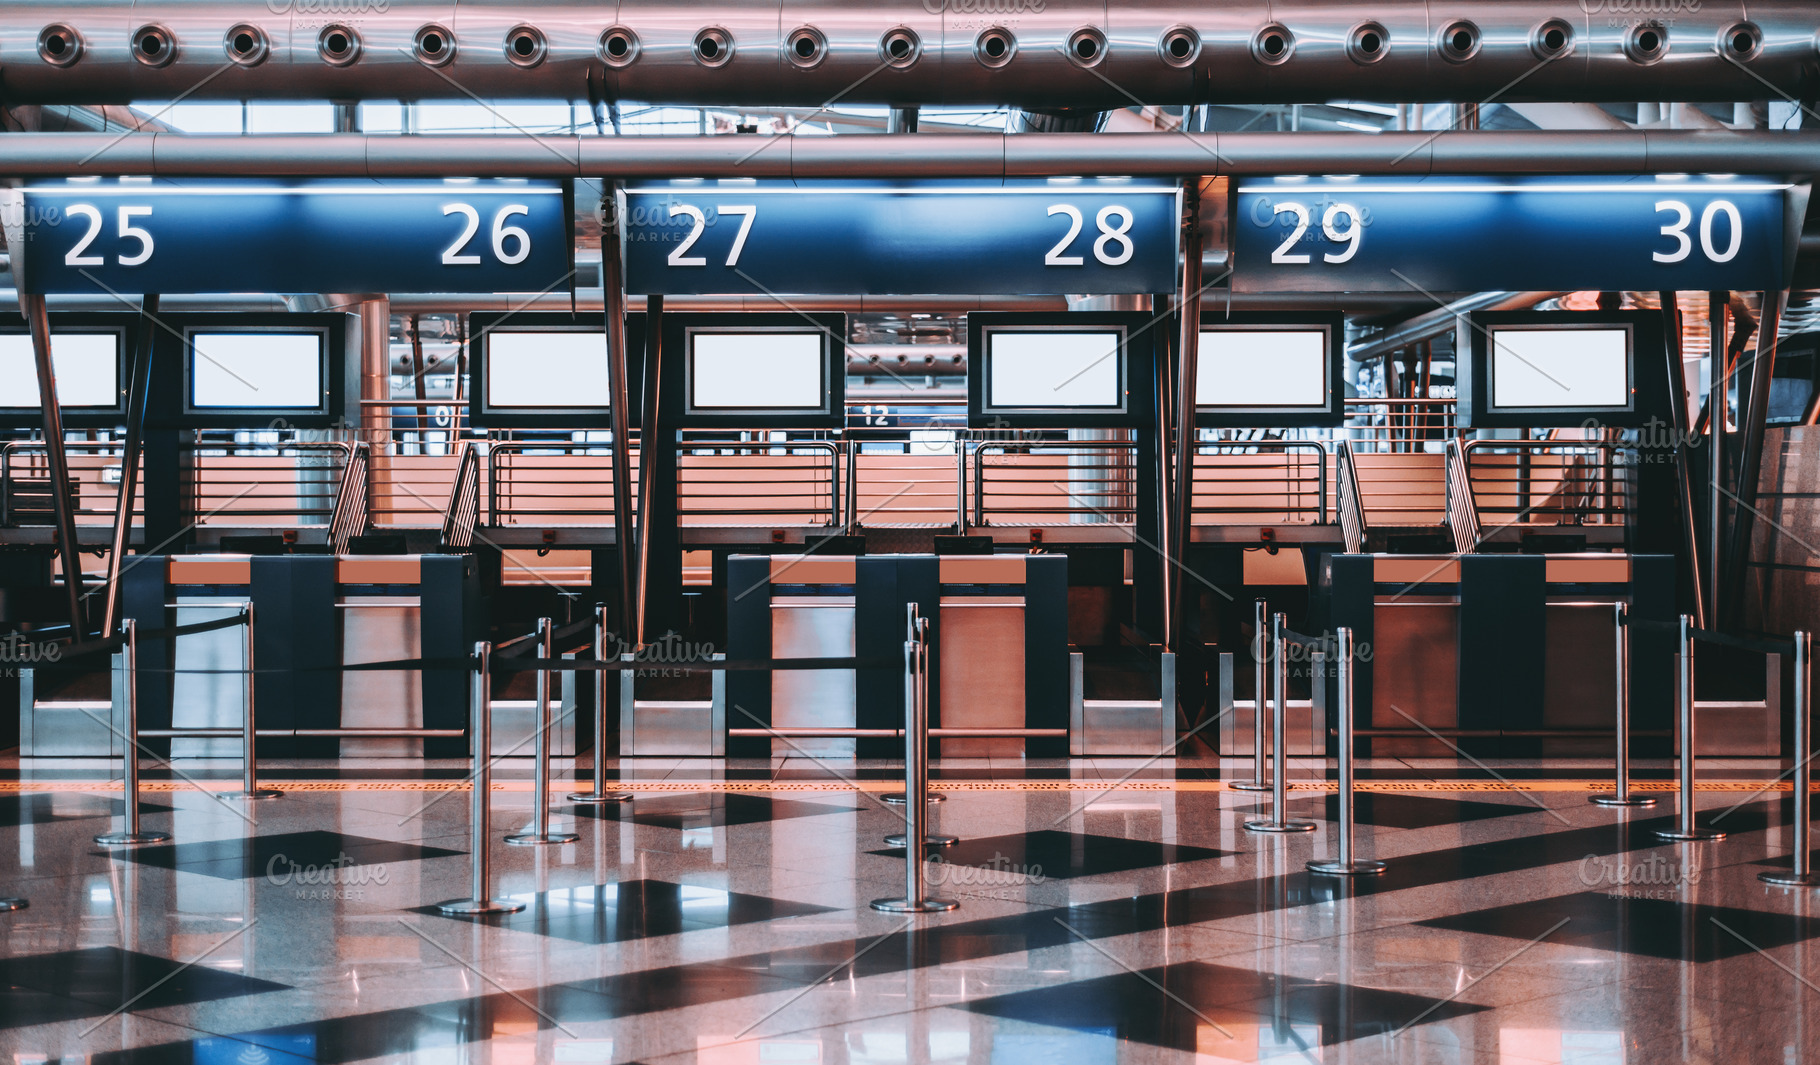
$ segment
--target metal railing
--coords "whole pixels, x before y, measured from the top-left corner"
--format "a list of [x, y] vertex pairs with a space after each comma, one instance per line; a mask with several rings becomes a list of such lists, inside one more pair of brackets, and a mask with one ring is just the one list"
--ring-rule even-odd
[[1274, 522], [1324, 524], [1328, 522], [1328, 465], [1326, 448], [1317, 441], [1257, 440], [1249, 441], [1204, 441], [1197, 444], [1191, 498], [1191, 522], [1197, 524]]
[[832, 526], [842, 522], [840, 444], [831, 440], [761, 440], [715, 439], [733, 434], [694, 435], [685, 433], [678, 443], [677, 484], [679, 518], [682, 524]]
[[1337, 511], [1347, 551], [1356, 554], [1363, 549], [1365, 532], [1365, 518], [1352, 448], [1349, 442], [1341, 440], [1336, 455], [1336, 481]]
[[1453, 534], [1455, 550], [1464, 553], [1475, 550], [1481, 538], [1480, 525], [1462, 442], [1456, 439], [1447, 442], [1447, 504], [1449, 524]]
[[1462, 444], [1463, 472], [1475, 511], [1481, 516], [1496, 516], [1497, 524], [1572, 525], [1624, 525], [1630, 497], [1630, 466], [1621, 455], [1636, 448], [1608, 441], [1542, 441], [1474, 440]]
[[938, 430], [940, 439], [910, 440], [903, 429], [848, 429], [841, 434], [846, 466], [846, 523], [850, 528], [858, 525], [939, 527], [958, 528], [966, 516], [966, 468], [967, 436], [965, 430]]
[[[972, 525], [982, 527], [990, 524], [989, 515], [1014, 518], [1016, 524], [1134, 524], [1137, 511], [1137, 477], [1136, 444], [1125, 441], [1058, 440], [1023, 442], [981, 441], [964, 450], [971, 452], [973, 476]], [[996, 451], [1002, 460], [994, 463], [988, 456]]]
[[[20, 526], [55, 525], [47, 449], [42, 441], [24, 440], [0, 444], [0, 526]], [[70, 479], [75, 488], [77, 524], [86, 525], [109, 525], [113, 522], [124, 443], [120, 441], [72, 441], [64, 444], [70, 465]], [[134, 495], [134, 516], [141, 519], [144, 511], [143, 494]]]
[[[614, 517], [612, 442], [504, 442], [490, 444], [487, 453], [487, 523], [497, 526], [525, 524], [608, 525]], [[636, 506], [638, 451], [635, 447], [629, 457], [633, 476], [633, 501]]]
[[1343, 402], [1346, 413], [1345, 435], [1357, 451], [1375, 453], [1425, 451], [1429, 442], [1439, 442], [1454, 436], [1456, 431], [1456, 400], [1448, 398], [1376, 398], [1348, 398]]
[[302, 526], [328, 526], [337, 514], [344, 474], [353, 458], [354, 445], [338, 442], [304, 442], [276, 443], [199, 441], [185, 449], [190, 452], [190, 505], [199, 525]]
[[369, 446], [365, 444], [357, 444], [349, 451], [330, 520], [328, 540], [335, 554], [346, 554], [351, 538], [367, 533], [370, 524], [368, 487], [371, 463]]
[[479, 451], [472, 442], [463, 445], [456, 473], [444, 511], [441, 539], [442, 545], [449, 549], [464, 550], [472, 547], [476, 522], [480, 516], [480, 474]]

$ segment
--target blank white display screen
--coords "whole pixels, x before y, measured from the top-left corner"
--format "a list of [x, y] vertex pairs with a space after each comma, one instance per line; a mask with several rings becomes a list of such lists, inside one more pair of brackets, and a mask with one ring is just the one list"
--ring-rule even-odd
[[314, 333], [256, 332], [252, 333], [191, 333], [188, 339], [193, 346], [191, 407], [197, 409], [278, 409], [315, 410], [324, 407], [324, 336]]
[[690, 355], [691, 407], [700, 410], [821, 410], [825, 407], [824, 366], [824, 339], [819, 332], [797, 333], [694, 333]]
[[[118, 334], [53, 333], [51, 341], [53, 368], [60, 406], [113, 408], [119, 405]], [[39, 408], [40, 398], [33, 346], [30, 334], [2, 334], [0, 338], [0, 408]]]
[[1121, 408], [1120, 359], [1121, 332], [1002, 331], [990, 333], [986, 407], [996, 409]]
[[1517, 329], [1493, 327], [1490, 331], [1492, 350], [1489, 370], [1491, 385], [1491, 408], [1628, 408], [1630, 401], [1628, 332], [1621, 329]]
[[486, 401], [489, 408], [572, 409], [607, 409], [612, 401], [605, 337], [598, 333], [566, 332], [494, 332], [487, 337], [486, 380]]
[[1326, 330], [1217, 330], [1201, 332], [1196, 388], [1198, 408], [1301, 408], [1325, 410], [1329, 404], [1329, 337]]

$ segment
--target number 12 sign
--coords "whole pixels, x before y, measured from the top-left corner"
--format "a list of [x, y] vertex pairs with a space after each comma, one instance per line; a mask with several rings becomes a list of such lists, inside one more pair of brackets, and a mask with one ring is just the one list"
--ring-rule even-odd
[[0, 207], [22, 292], [42, 294], [418, 292], [539, 293], [562, 287], [572, 274], [571, 208], [565, 187], [554, 183], [464, 181], [391, 183], [361, 181], [156, 183], [95, 181], [49, 184], [8, 191]]
[[1180, 190], [1169, 185], [1078, 181], [988, 188], [935, 185], [902, 187], [717, 185], [700, 182], [633, 189], [622, 194], [620, 205], [627, 291], [644, 294], [1120, 294], [1170, 292], [1176, 287]]

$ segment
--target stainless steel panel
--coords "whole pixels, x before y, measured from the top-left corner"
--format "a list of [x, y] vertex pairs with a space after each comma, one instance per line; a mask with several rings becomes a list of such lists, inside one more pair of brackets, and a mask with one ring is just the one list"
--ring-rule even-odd
[[[1418, 602], [1405, 599], [1393, 605], [1379, 603], [1374, 613], [1371, 728], [1413, 728], [1409, 717], [1438, 730], [1458, 727], [1458, 603], [1447, 601]], [[1403, 753], [1435, 756], [1449, 753], [1440, 742], [1425, 737], [1418, 739], [1373, 739], [1373, 753], [1391, 756]]]
[[633, 756], [666, 756], [711, 757], [716, 754], [716, 736], [722, 731], [715, 728], [715, 704], [709, 701], [678, 701], [640, 700], [634, 704], [634, 728], [622, 734], [622, 754]]
[[[189, 671], [242, 671], [246, 669], [245, 627], [235, 627], [177, 637], [174, 642], [172, 724], [173, 728], [243, 728], [246, 675], [241, 672], [184, 672]], [[179, 596], [170, 615], [172, 624], [180, 626], [209, 622], [241, 613], [245, 600]], [[171, 758], [207, 757], [241, 759], [243, 748], [240, 738], [172, 738]]]
[[[939, 623], [940, 725], [945, 728], [974, 727], [1020, 728], [1025, 726], [1025, 607], [1021, 597], [947, 597], [941, 600]], [[1022, 739], [944, 739], [939, 742], [942, 757], [1018, 756], [1024, 751]]]
[[[772, 652], [775, 657], [842, 657], [855, 655], [855, 599], [850, 596], [782, 596], [772, 599]], [[779, 727], [853, 727], [855, 723], [855, 673], [851, 670], [786, 670], [772, 673], [772, 725]], [[773, 755], [782, 757], [806, 752], [821, 757], [854, 757], [855, 741], [848, 738], [773, 740]]]
[[78, 700], [35, 703], [36, 670], [20, 669], [20, 757], [75, 757], [118, 758], [123, 751], [124, 709], [122, 656], [113, 655], [112, 677], [113, 696], [111, 703]]
[[[1780, 654], [1765, 655], [1765, 699], [1761, 702], [1697, 700], [1695, 704], [1698, 754], [1702, 757], [1778, 756], [1781, 752], [1780, 721], [1782, 702], [1782, 660]], [[1675, 739], [1675, 751], [1679, 753], [1681, 745], [1678, 734]]]
[[[537, 710], [535, 700], [496, 700], [492, 703], [493, 713], [492, 748], [495, 756], [532, 757], [534, 753], [534, 735], [537, 725]], [[575, 756], [577, 728], [574, 673], [561, 673], [552, 689], [552, 725], [547, 736], [552, 757], [568, 758]], [[573, 653], [561, 657], [575, 658]], [[364, 742], [392, 742], [388, 741], [359, 741]]]
[[[419, 598], [412, 596], [357, 596], [338, 599], [343, 663], [351, 664], [415, 658], [421, 655]], [[420, 672], [416, 670], [350, 671], [342, 675], [340, 725], [348, 728], [423, 727]], [[343, 757], [418, 757], [422, 753], [422, 741], [409, 739], [343, 739], [339, 747]], [[495, 743], [508, 732], [505, 719], [498, 716], [502, 704], [495, 702]]]
[[[1286, 708], [1286, 754], [1293, 757], [1317, 756], [1325, 749], [1320, 737], [1324, 721], [1324, 708], [1308, 700], [1291, 700]], [[1220, 755], [1230, 758], [1250, 758], [1254, 753], [1253, 728], [1254, 715], [1250, 700], [1236, 700], [1233, 711], [1222, 722], [1220, 729]], [[1267, 701], [1265, 709], [1267, 753], [1270, 707]]]

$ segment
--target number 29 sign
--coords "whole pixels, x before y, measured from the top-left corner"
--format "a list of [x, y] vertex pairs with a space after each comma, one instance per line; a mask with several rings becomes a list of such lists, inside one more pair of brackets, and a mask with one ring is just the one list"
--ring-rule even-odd
[[540, 293], [563, 286], [572, 273], [571, 209], [565, 187], [552, 183], [458, 181], [397, 183], [353, 181], [285, 183], [235, 181], [182, 184], [121, 181], [49, 184], [5, 191], [0, 207], [21, 291], [38, 294], [417, 292]]

